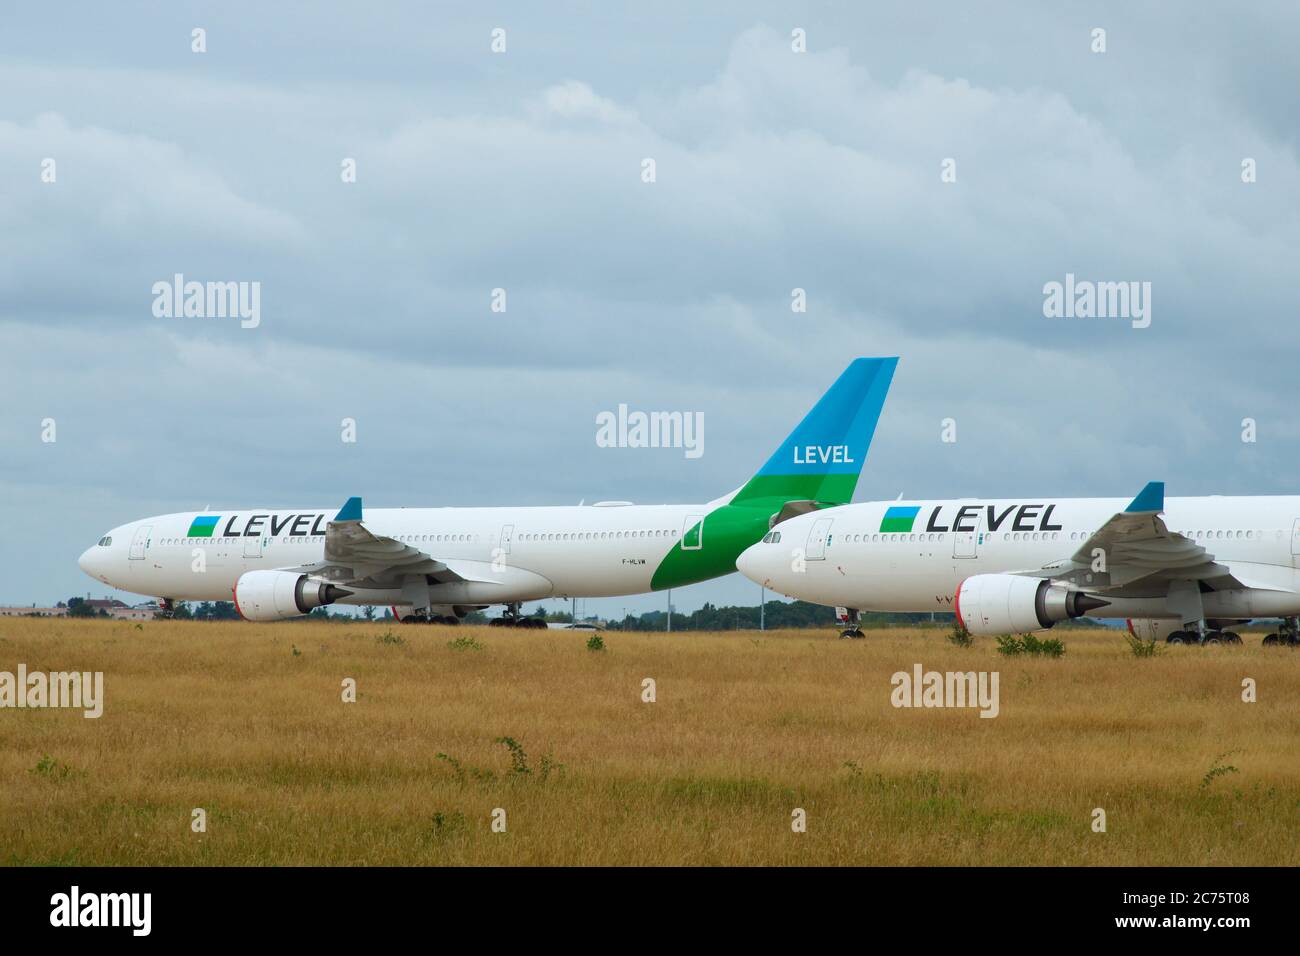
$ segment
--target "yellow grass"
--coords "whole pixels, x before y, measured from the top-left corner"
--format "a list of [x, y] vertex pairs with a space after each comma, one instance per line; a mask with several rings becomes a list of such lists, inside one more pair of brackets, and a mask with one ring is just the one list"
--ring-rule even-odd
[[[1061, 660], [1004, 658], [987, 638], [968, 649], [953, 647], [937, 629], [870, 632], [864, 641], [842, 641], [826, 632], [605, 634], [605, 652], [588, 651], [586, 634], [377, 624], [0, 621], [0, 669], [104, 671], [106, 714], [92, 721], [73, 711], [0, 709], [0, 862], [15, 864], [1227, 864], [1296, 865], [1300, 810], [1300, 652], [1260, 646], [1255, 634], [1242, 647], [1172, 648], [1155, 659], [1136, 660], [1115, 631], [1054, 632], [1069, 648]], [[935, 670], [997, 669], [1001, 676], [1001, 716], [981, 720], [974, 711], [894, 709], [889, 677], [918, 663]], [[531, 773], [514, 775], [503, 735], [520, 742]], [[1240, 701], [1244, 677], [1258, 681], [1258, 704]], [[207, 833], [191, 832], [191, 810], [207, 809]], [[357, 680], [359, 702], [342, 703], [341, 681]], [[506, 810], [507, 833], [490, 832], [493, 808]], [[641, 702], [642, 679], [657, 681], [657, 703]], [[791, 811], [807, 811], [807, 833], [791, 832]], [[1096, 806], [1107, 811], [1107, 833], [1090, 829]], [[476, 639], [482, 649], [449, 648], [455, 637]]]

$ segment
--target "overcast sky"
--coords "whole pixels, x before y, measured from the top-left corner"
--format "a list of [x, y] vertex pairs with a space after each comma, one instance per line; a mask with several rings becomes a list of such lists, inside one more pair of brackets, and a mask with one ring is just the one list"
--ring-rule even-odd
[[[1300, 8], [1294, 4], [1012, 3], [379, 4], [225, 3], [10, 4], [0, 22], [0, 506], [0, 603], [47, 603], [100, 589], [76, 567], [76, 556], [109, 527], [144, 515], [201, 508], [331, 506], [356, 493], [370, 506], [560, 504], [615, 498], [648, 503], [706, 501], [743, 483], [854, 355], [902, 356], [857, 498], [1130, 494], [1160, 478], [1171, 495], [1295, 493], [1300, 482], [1298, 374]], [[703, 412], [706, 450], [597, 448], [595, 415], [618, 407]], [[173, 277], [261, 282], [261, 321], [154, 317], [152, 284]], [[1043, 285], [1066, 278], [1151, 283], [1151, 321], [1044, 318]], [[758, 588], [737, 575], [674, 593], [677, 608], [756, 600]], [[663, 606], [655, 597], [587, 602], [605, 615]], [[340, 442], [342, 418], [357, 420], [357, 443]], [[807, 290], [807, 312], [791, 312], [793, 288]], [[941, 442], [942, 419], [956, 419], [957, 442]], [[206, 53], [191, 52], [193, 28], [206, 29]], [[507, 290], [507, 312], [489, 310], [496, 287]], [[491, 52], [492, 29], [505, 29], [506, 53]], [[1257, 421], [1257, 442], [1241, 441], [1245, 417]], [[356, 159], [356, 183], [340, 178], [343, 159]], [[45, 418], [56, 420], [57, 442], [41, 441]], [[794, 29], [806, 31], [806, 54], [791, 50]], [[643, 159], [656, 161], [656, 182], [642, 182]], [[44, 159], [55, 159], [56, 182], [42, 182]]]

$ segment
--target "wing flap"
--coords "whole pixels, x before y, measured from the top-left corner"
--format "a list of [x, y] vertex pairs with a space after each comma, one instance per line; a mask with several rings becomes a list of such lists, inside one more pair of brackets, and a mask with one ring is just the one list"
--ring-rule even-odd
[[473, 569], [475, 562], [443, 561], [415, 547], [391, 537], [376, 535], [363, 525], [361, 500], [353, 497], [326, 527], [323, 560], [293, 569], [340, 584], [373, 589], [401, 588], [405, 580], [415, 577], [433, 578], [439, 581], [472, 581], [480, 583], [501, 583], [497, 580], [484, 577]]
[[1175, 578], [1200, 580], [1231, 579], [1230, 569], [1216, 562], [1214, 555], [1191, 539], [1169, 530], [1160, 515], [1164, 504], [1164, 482], [1149, 482], [1123, 512], [1116, 514], [1085, 540], [1069, 558], [1022, 574], [1057, 579], [1094, 591], [1105, 591], [1142, 583], [1148, 584]]

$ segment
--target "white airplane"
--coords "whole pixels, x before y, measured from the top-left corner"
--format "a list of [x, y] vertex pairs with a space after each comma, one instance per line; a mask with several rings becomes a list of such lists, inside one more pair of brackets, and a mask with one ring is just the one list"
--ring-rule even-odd
[[1151, 481], [1134, 499], [1023, 499], [872, 502], [837, 507], [784, 520], [738, 558], [738, 568], [751, 579], [788, 596], [849, 609], [850, 624], [842, 636], [861, 637], [857, 615], [864, 610], [903, 612], [952, 611], [971, 635], [1030, 633], [1079, 616], [1126, 619], [1134, 636], [1173, 643], [1241, 642], [1229, 627], [1259, 617], [1282, 617], [1282, 628], [1264, 638], [1264, 644], [1296, 644], [1300, 597], [1300, 496], [1164, 498], [1164, 483]]
[[265, 621], [296, 617], [333, 603], [391, 605], [397, 618], [455, 623], [472, 609], [505, 604], [504, 624], [546, 625], [518, 616], [520, 602], [549, 598], [617, 596], [683, 586], [734, 572], [736, 557], [783, 516], [851, 500], [898, 359], [860, 358], [853, 361], [755, 476], [738, 490], [704, 504], [645, 506], [619, 501], [564, 507], [362, 509], [361, 498], [351, 498], [336, 515], [325, 509], [240, 509], [170, 514], [141, 519], [114, 528], [80, 556], [79, 564], [87, 574], [116, 588], [160, 597], [168, 609], [177, 600], [233, 600], [243, 618]]

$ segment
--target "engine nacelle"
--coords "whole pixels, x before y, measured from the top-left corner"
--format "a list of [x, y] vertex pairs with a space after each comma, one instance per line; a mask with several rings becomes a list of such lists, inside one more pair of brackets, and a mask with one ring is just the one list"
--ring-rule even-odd
[[1127, 619], [1128, 631], [1136, 638], [1146, 641], [1164, 641], [1172, 632], [1184, 629], [1177, 619], [1147, 618], [1140, 619]]
[[959, 623], [972, 635], [983, 636], [1023, 633], [1052, 627], [1058, 621], [1080, 617], [1089, 611], [1107, 605], [1106, 601], [1040, 578], [1008, 574], [982, 574], [965, 579], [958, 587], [954, 605]]
[[254, 570], [241, 575], [232, 590], [236, 609], [244, 619], [252, 621], [275, 621], [305, 615], [315, 608], [328, 605], [353, 593], [326, 582], [310, 579], [307, 575], [288, 571], [266, 570]]

